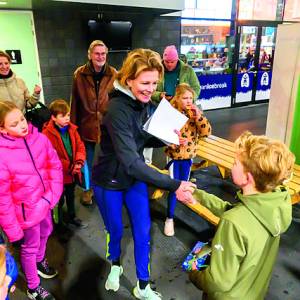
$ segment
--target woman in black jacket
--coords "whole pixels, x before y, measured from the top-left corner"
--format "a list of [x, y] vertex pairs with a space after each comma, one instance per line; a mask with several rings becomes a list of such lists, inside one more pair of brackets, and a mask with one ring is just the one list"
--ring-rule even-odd
[[100, 151], [93, 168], [94, 194], [108, 233], [108, 243], [107, 256], [112, 262], [111, 271], [105, 284], [105, 289], [115, 291], [119, 290], [119, 277], [123, 274], [123, 269], [120, 263], [122, 232], [123, 228], [122, 219], [122, 207], [124, 203], [127, 207], [132, 227], [134, 242], [134, 252], [138, 282], [133, 292], [136, 298], [140, 299], [155, 300], [161, 299], [161, 295], [151, 289], [149, 282], [150, 240], [150, 231], [151, 223], [147, 185], [150, 184], [176, 193], [178, 199], [185, 202], [192, 202], [191, 194], [195, 186], [189, 182], [182, 182], [172, 179], [168, 176], [160, 173], [145, 164], [143, 154], [144, 147], [159, 147], [163, 146], [162, 142], [145, 132], [143, 126], [149, 117], [151, 108], [150, 100], [153, 93], [156, 89], [157, 83], [163, 74], [163, 68], [159, 54], [148, 49], [135, 49], [128, 54], [114, 84], [114, 90], [101, 126], [101, 134]]

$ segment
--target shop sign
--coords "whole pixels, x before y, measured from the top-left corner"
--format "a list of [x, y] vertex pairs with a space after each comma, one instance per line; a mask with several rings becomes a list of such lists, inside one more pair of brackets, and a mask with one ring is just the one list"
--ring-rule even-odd
[[232, 81], [232, 74], [217, 74], [215, 75], [197, 75], [201, 86], [200, 98], [198, 102], [200, 103], [203, 109], [210, 109], [226, 107], [230, 107], [231, 103]]

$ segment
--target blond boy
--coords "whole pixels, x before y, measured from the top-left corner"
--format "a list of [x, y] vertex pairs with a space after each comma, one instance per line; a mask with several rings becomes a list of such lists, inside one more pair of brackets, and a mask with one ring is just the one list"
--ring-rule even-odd
[[212, 251], [210, 265], [203, 272], [193, 271], [190, 275], [191, 281], [205, 293], [203, 299], [226, 300], [242, 299], [247, 300], [260, 300], [264, 299], [270, 280], [273, 266], [277, 256], [279, 246], [280, 234], [287, 230], [291, 222], [291, 200], [288, 192], [283, 185], [284, 181], [290, 178], [294, 162], [294, 156], [284, 144], [278, 141], [269, 139], [264, 136], [256, 136], [247, 131], [236, 140], [236, 158], [232, 170], [232, 178], [234, 182], [241, 190], [237, 193], [238, 203], [231, 204], [201, 190], [195, 190], [193, 197], [221, 219], [212, 243]]

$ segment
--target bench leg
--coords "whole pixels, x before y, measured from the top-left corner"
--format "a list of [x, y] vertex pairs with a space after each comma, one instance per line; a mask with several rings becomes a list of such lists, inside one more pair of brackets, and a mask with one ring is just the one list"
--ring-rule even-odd
[[300, 194], [299, 193], [295, 193], [297, 194], [292, 195], [291, 200], [292, 205], [296, 204], [296, 203], [300, 202]]
[[217, 166], [220, 173], [223, 179], [226, 177], [226, 169], [224, 167], [218, 166]]
[[197, 163], [193, 163], [191, 169], [191, 171], [195, 171], [202, 168], [208, 167], [209, 163], [208, 165], [208, 161], [204, 160], [200, 161], [202, 162]]

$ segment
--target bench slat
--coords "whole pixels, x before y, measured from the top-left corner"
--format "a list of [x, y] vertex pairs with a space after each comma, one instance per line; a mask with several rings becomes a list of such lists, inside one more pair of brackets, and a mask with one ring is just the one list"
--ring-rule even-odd
[[287, 185], [291, 190], [292, 188], [295, 192], [299, 192], [300, 190], [300, 184], [298, 183], [292, 182], [294, 181], [289, 181], [287, 184]]
[[208, 153], [203, 150], [198, 150], [197, 153], [197, 155], [213, 163], [221, 166], [226, 168], [230, 170], [233, 164], [233, 161], [229, 162], [231, 161], [223, 160], [223, 159], [219, 157], [214, 155], [215, 154]]
[[226, 144], [230, 146], [234, 147], [234, 143], [228, 140], [212, 135], [211, 135], [209, 136], [208, 137], [208, 138], [219, 142], [223, 144]]
[[225, 149], [229, 151], [231, 154], [229, 155], [234, 156], [235, 154], [235, 149], [233, 145], [231, 145], [223, 144], [218, 141], [213, 140], [213, 139], [206, 138], [201, 140], [200, 140], [199, 144], [201, 144], [201, 143], [206, 145], [206, 144], [210, 145], [214, 145], [221, 148], [221, 149]]
[[186, 204], [186, 206], [187, 206], [199, 215], [214, 225], [217, 225], [219, 222], [219, 217], [215, 216], [212, 212], [205, 207], [203, 206], [198, 202], [195, 203], [197, 204]]
[[199, 143], [199, 147], [204, 151], [205, 151], [209, 152], [210, 150], [211, 149], [229, 157], [235, 158], [235, 153], [231, 151], [226, 149], [227, 148], [221, 148], [220, 146], [208, 143], [204, 141], [203, 141]]

